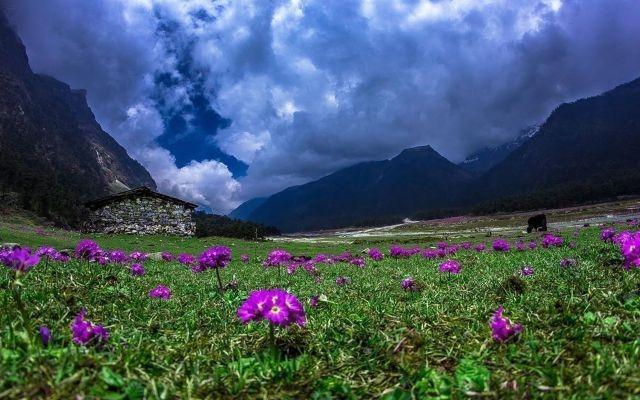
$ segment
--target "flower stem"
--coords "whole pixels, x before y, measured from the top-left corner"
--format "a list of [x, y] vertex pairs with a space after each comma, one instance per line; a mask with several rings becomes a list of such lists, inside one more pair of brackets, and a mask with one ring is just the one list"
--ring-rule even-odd
[[14, 300], [19, 311], [21, 316], [23, 326], [27, 333], [27, 336], [30, 340], [31, 334], [31, 326], [30, 321], [23, 302], [22, 302], [19, 284], [18, 285], [18, 280], [20, 275], [19, 271], [14, 271], [14, 278], [11, 287]]
[[269, 324], [269, 329], [270, 327], [269, 333], [270, 351], [274, 359], [277, 359], [277, 354], [278, 356], [277, 349], [275, 339], [275, 329], [273, 324]]
[[223, 288], [221, 278], [219, 272], [219, 268], [215, 268], [218, 284], [218, 288], [220, 293], [223, 293]]

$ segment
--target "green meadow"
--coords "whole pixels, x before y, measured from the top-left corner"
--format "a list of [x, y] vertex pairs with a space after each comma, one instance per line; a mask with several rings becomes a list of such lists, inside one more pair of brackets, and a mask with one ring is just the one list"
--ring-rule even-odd
[[[640, 395], [640, 270], [624, 271], [618, 249], [600, 241], [598, 228], [583, 228], [575, 238], [573, 231], [563, 232], [564, 247], [503, 253], [462, 250], [450, 257], [463, 265], [461, 275], [450, 275], [437, 271], [441, 259], [428, 260], [418, 255], [403, 260], [388, 257], [389, 243], [377, 243], [386, 255], [380, 263], [367, 258], [365, 269], [344, 263], [318, 265], [320, 281], [301, 269], [290, 275], [283, 270], [264, 268], [261, 263], [272, 248], [285, 248], [295, 255], [336, 254], [347, 250], [358, 254], [367, 244], [334, 244], [254, 242], [219, 238], [194, 239], [142, 236], [93, 236], [103, 248], [197, 254], [212, 244], [230, 246], [234, 260], [220, 273], [224, 284], [236, 279], [238, 287], [219, 294], [214, 271], [195, 274], [177, 262], [145, 261], [145, 276], [132, 277], [128, 265], [100, 265], [76, 259], [68, 263], [42, 262], [15, 282], [10, 269], [0, 268], [0, 398], [168, 399], [233, 398], [349, 399], [362, 398], [405, 399], [482, 397], [487, 398], [632, 398]], [[304, 302], [308, 325], [275, 329], [277, 353], [269, 348], [269, 328], [265, 322], [242, 325], [235, 313], [252, 289], [282, 287]], [[0, 225], [1, 241], [33, 246], [46, 244], [70, 250], [83, 235], [17, 223]], [[106, 326], [111, 336], [103, 348], [73, 344], [69, 324], [83, 307], [90, 321]], [[521, 334], [505, 344], [493, 341], [488, 323], [492, 314], [502, 304], [507, 318], [524, 326]], [[168, 302], [147, 295], [159, 283], [173, 290]], [[404, 292], [399, 283], [410, 275], [422, 286], [419, 292]], [[36, 331], [43, 324], [51, 328], [52, 340], [45, 348]], [[13, 287], [17, 285], [26, 310], [26, 319], [17, 310]], [[532, 265], [535, 274], [523, 278], [519, 272], [523, 265]], [[340, 288], [334, 281], [340, 276], [350, 277], [351, 283]], [[312, 309], [308, 301], [314, 294], [323, 296], [318, 306]], [[577, 260], [575, 267], [559, 267], [564, 257]], [[249, 263], [240, 262], [241, 253], [250, 255]], [[565, 245], [574, 240], [576, 248]], [[416, 242], [422, 247], [434, 244]]]

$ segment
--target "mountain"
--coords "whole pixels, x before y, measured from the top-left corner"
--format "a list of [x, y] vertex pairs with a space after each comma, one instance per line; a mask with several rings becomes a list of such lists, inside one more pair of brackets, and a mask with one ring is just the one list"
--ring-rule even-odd
[[535, 135], [539, 130], [539, 126], [534, 126], [521, 130], [516, 138], [510, 141], [494, 147], [486, 147], [470, 155], [458, 165], [471, 172], [481, 173], [485, 172], [505, 159], [508, 155]]
[[252, 212], [258, 207], [264, 203], [267, 199], [267, 197], [261, 197], [257, 198], [254, 198], [244, 202], [228, 214], [229, 217], [240, 220], [247, 220]]
[[149, 173], [137, 162], [129, 157], [125, 149], [101, 129], [86, 101], [86, 93], [82, 90], [73, 90], [66, 84], [50, 77], [34, 73], [30, 68], [25, 48], [4, 15], [0, 11], [0, 172], [0, 197], [12, 198], [19, 206], [66, 224], [74, 225], [80, 222], [83, 201], [129, 187], [146, 186], [155, 189], [156, 185]]
[[427, 218], [431, 216], [464, 212], [484, 213], [513, 210], [524, 210], [571, 205], [623, 195], [640, 193], [640, 78], [599, 95], [560, 105], [541, 126], [527, 129], [514, 141], [495, 148], [482, 150], [458, 166], [451, 163], [428, 146], [409, 149], [390, 160], [361, 163], [338, 171], [314, 182], [286, 189], [266, 199], [247, 216], [249, 220], [275, 226], [286, 232], [293, 231], [398, 222], [405, 217]]
[[421, 210], [432, 210], [450, 207], [456, 204], [463, 189], [471, 183], [473, 175], [443, 157], [429, 146], [424, 146], [405, 150], [390, 160], [364, 162], [338, 171], [316, 181], [286, 189], [268, 198], [250, 214], [248, 220], [274, 226], [285, 232], [339, 227], [399, 220]]
[[484, 199], [490, 200], [511, 196], [540, 198], [538, 204], [542, 200], [560, 205], [565, 203], [640, 192], [640, 156], [640, 78], [600, 95], [561, 105], [552, 113], [540, 128], [539, 132], [486, 173], [475, 186], [475, 190], [482, 191]]

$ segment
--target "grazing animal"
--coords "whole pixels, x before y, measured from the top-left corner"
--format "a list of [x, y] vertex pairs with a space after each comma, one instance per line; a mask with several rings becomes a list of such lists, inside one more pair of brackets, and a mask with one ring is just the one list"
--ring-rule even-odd
[[544, 214], [539, 214], [533, 216], [528, 219], [528, 223], [527, 232], [530, 233], [535, 230], [536, 231], [547, 231], [547, 226], [546, 215]]

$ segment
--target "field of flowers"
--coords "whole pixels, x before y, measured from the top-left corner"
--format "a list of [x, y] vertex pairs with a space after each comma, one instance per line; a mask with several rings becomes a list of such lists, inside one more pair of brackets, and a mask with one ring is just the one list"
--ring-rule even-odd
[[163, 252], [149, 256], [146, 245], [166, 238], [78, 240], [70, 251], [34, 244], [45, 237], [31, 236], [26, 247], [0, 251], [0, 385], [0, 398], [90, 398], [113, 399], [171, 398], [383, 398], [387, 399], [484, 397], [495, 398], [625, 398], [640, 396], [640, 235], [627, 225], [530, 235], [523, 239], [495, 239], [482, 242], [422, 244], [339, 251], [335, 248], [291, 245], [278, 249], [248, 242], [218, 243], [199, 249], [168, 242]]

